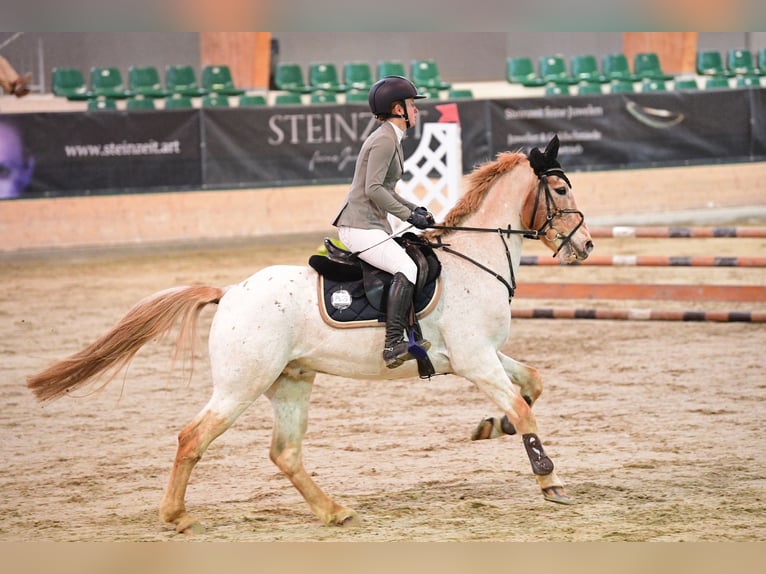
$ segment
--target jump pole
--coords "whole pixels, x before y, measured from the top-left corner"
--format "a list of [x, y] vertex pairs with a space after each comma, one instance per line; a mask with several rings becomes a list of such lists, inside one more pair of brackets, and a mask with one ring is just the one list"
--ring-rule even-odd
[[[643, 256], [623, 255], [605, 256], [593, 255], [584, 261], [569, 264], [574, 266], [585, 265], [595, 266], [676, 267], [737, 267], [760, 268], [766, 267], [766, 257], [741, 257], [733, 256], [729, 257], [713, 256]], [[520, 265], [529, 266], [567, 266], [551, 256], [521, 255]]]
[[546, 299], [589, 299], [666, 300], [744, 302], [766, 302], [766, 287], [747, 285], [701, 285], [679, 284], [610, 284], [588, 283], [541, 283], [522, 283], [517, 286], [515, 296], [519, 298]]
[[571, 309], [559, 308], [514, 308], [511, 315], [515, 318], [542, 319], [576, 319], [609, 320], [669, 321], [677, 321], [698, 322], [702, 321], [717, 322], [733, 322], [766, 323], [766, 312], [736, 311], [687, 311], [640, 309], [620, 309], [586, 308]]
[[588, 227], [592, 238], [730, 238], [734, 237], [745, 238], [766, 238], [766, 227], [676, 227], [646, 226], [642, 227], [620, 226], [609, 227], [601, 226]]

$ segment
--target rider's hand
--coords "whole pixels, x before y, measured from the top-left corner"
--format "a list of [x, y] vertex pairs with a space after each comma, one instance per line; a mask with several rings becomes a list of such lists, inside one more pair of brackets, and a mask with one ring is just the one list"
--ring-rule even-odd
[[425, 229], [434, 224], [434, 217], [426, 208], [421, 206], [414, 209], [407, 222], [412, 224], [419, 229]]

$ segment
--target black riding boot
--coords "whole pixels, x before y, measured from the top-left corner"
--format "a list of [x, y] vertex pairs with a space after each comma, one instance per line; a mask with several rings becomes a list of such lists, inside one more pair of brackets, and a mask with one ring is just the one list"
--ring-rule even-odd
[[[383, 356], [387, 368], [394, 368], [400, 366], [403, 362], [416, 358], [408, 351], [409, 343], [407, 334], [408, 320], [413, 302], [414, 286], [402, 273], [396, 273], [392, 280], [388, 294], [387, 305], [386, 335]], [[426, 350], [431, 346], [428, 341], [420, 340], [415, 342]]]

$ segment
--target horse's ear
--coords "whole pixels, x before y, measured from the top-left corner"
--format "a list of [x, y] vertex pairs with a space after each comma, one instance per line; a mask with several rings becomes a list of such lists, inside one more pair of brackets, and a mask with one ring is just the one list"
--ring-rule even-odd
[[529, 152], [528, 157], [529, 162], [535, 174], [539, 176], [545, 171], [547, 162], [546, 157], [539, 149], [540, 148], [535, 147]]
[[558, 154], [559, 146], [559, 139], [556, 133], [547, 145], [544, 154], [549, 162], [556, 159]]

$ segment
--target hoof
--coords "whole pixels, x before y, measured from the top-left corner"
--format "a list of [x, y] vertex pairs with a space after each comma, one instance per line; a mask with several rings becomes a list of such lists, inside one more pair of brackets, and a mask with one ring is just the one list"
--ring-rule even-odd
[[491, 417], [483, 419], [473, 431], [470, 437], [472, 441], [480, 440], [484, 440], [493, 438], [494, 422], [494, 418]]
[[473, 431], [471, 435], [471, 440], [481, 440], [498, 438], [504, 435], [512, 435], [516, 434], [516, 429], [505, 415], [498, 420], [494, 417], [489, 417], [482, 420]]
[[193, 534], [201, 534], [205, 532], [205, 528], [195, 519], [189, 516], [186, 516], [177, 523], [176, 528], [177, 533], [190, 535]]
[[357, 527], [361, 525], [361, 521], [357, 514], [354, 513], [347, 516], [341, 521], [340, 521], [338, 525], [345, 528], [352, 528]]
[[350, 527], [360, 526], [361, 522], [356, 512], [350, 509], [340, 507], [336, 512], [329, 516], [325, 523], [327, 526]]
[[559, 504], [566, 505], [570, 505], [574, 504], [573, 500], [569, 497], [567, 495], [562, 486], [552, 486], [542, 489], [543, 496], [545, 500]]

